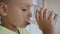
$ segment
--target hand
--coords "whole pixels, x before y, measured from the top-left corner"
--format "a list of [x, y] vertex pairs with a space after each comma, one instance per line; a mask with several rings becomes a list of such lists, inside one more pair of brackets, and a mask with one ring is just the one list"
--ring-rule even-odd
[[[49, 15], [50, 16], [47, 16], [48, 12], [49, 11], [45, 8], [41, 8], [40, 10], [37, 10], [35, 16], [39, 26], [42, 31], [48, 34], [50, 34], [46, 31], [49, 31], [50, 33], [53, 32], [54, 30], [53, 31], [54, 27], [53, 20], [54, 16], [54, 12], [52, 10]], [[52, 32], [50, 32], [50, 31], [51, 31]]]

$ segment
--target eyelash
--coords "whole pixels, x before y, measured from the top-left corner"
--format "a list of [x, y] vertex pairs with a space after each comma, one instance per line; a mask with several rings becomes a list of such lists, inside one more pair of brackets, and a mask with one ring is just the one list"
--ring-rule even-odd
[[27, 11], [27, 9], [22, 9], [22, 11]]

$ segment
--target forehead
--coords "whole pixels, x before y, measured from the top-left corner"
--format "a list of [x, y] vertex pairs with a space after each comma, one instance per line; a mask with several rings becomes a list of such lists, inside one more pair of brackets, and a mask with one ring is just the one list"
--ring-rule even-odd
[[18, 4], [32, 4], [32, 0], [12, 0], [13, 3]]

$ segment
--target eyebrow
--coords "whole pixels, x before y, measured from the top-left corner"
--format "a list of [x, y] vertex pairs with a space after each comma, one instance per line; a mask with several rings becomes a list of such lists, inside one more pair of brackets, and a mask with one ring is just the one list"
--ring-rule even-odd
[[34, 4], [27, 4], [23, 3], [26, 5], [24, 6], [29, 8], [33, 6], [37, 8], [39, 8], [39, 6]]
[[32, 4], [31, 5], [27, 4], [28, 6], [32, 6], [39, 7], [38, 5]]
[[23, 6], [29, 8], [33, 6], [32, 4], [25, 4], [25, 6]]
[[33, 4], [29, 5], [31, 4], [27, 4], [25, 5], [29, 7], [35, 6], [36, 7], [40, 7], [38, 6]]

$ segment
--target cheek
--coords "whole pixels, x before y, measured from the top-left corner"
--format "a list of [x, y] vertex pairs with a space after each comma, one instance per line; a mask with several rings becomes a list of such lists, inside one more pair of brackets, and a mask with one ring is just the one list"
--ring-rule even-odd
[[14, 9], [8, 13], [8, 19], [10, 20], [11, 24], [12, 22], [16, 24], [23, 24], [24, 22], [24, 14], [21, 10], [15, 9]]
[[23, 15], [27, 17], [28, 13], [28, 12], [29, 11], [22, 12], [25, 14]]

